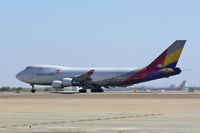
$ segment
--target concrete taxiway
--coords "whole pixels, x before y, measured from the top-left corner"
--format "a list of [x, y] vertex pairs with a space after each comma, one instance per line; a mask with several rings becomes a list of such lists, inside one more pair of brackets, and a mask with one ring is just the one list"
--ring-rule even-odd
[[39, 93], [32, 94], [28, 92], [19, 94], [11, 92], [7, 93], [0, 93], [0, 132], [35, 132], [33, 133], [42, 132], [70, 132], [74, 133], [79, 132], [100, 133], [104, 132], [109, 133], [153, 132], [175, 132], [200, 132], [200, 92], [189, 93], [180, 91], [180, 92], [150, 93], [117, 92], [109, 92], [94, 94], [96, 93], [80, 94], [62, 94], [38, 92]]

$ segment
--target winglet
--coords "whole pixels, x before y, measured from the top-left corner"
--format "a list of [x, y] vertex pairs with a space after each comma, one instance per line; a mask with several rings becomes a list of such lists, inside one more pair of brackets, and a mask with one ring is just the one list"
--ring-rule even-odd
[[186, 42], [186, 40], [176, 40], [172, 45], [168, 47], [165, 51], [152, 62], [147, 68], [153, 69], [157, 69], [165, 67], [170, 68], [175, 68], [177, 63], [182, 51], [184, 46]]
[[93, 74], [95, 70], [89, 70], [91, 71], [86, 72], [88, 73], [82, 74], [79, 76], [74, 77], [74, 79], [76, 79], [78, 81], [84, 81], [89, 79], [89, 81], [92, 74]]
[[86, 73], [86, 74], [90, 75], [94, 73], [95, 70], [90, 70], [90, 71]]

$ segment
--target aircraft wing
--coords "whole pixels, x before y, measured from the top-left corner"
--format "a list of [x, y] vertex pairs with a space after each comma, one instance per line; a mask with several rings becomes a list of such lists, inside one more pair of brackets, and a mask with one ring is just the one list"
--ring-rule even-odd
[[89, 70], [91, 71], [86, 72], [88, 73], [82, 74], [79, 76], [74, 77], [73, 79], [74, 79], [79, 82], [83, 85], [85, 86], [92, 87], [91, 84], [92, 81], [91, 76], [93, 74], [95, 70]]

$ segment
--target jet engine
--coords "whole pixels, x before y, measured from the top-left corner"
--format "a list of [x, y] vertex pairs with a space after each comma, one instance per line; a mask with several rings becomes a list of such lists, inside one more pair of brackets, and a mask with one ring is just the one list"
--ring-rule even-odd
[[71, 86], [76, 86], [80, 85], [80, 82], [76, 81], [75, 79], [69, 78], [64, 78], [62, 82], [62, 83], [64, 87]]
[[62, 82], [63, 86], [67, 87], [68, 86], [72, 86], [72, 83], [73, 79], [71, 78], [64, 78]]
[[62, 81], [56, 80], [52, 82], [52, 87], [55, 88], [60, 88], [58, 89], [63, 88], [64, 88], [62, 84]]
[[79, 86], [80, 84], [81, 83], [71, 78], [64, 78], [62, 81], [56, 80], [52, 82], [52, 87], [55, 88], [62, 88], [70, 86]]

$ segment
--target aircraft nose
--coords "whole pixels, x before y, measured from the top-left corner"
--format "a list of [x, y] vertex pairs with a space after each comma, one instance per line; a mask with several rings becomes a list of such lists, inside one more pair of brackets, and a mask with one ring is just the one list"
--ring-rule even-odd
[[16, 76], [16, 77], [18, 80], [22, 80], [22, 72], [19, 72]]

